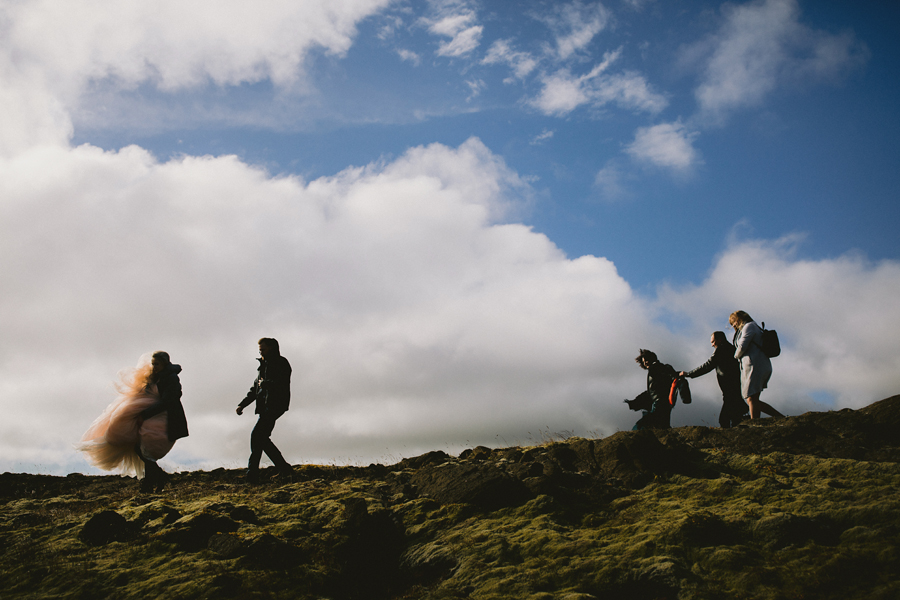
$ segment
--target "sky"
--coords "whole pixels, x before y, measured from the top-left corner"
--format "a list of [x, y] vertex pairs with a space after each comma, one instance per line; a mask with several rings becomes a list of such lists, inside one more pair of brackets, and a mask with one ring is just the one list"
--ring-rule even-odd
[[[638, 415], [621, 402], [644, 390], [646, 376], [633, 359], [645, 347], [679, 370], [697, 367], [710, 356], [709, 336], [738, 308], [778, 331], [783, 350], [763, 399], [787, 415], [864, 406], [900, 392], [900, 350], [893, 318], [900, 290], [900, 152], [899, 3], [763, 0], [749, 2], [373, 0], [168, 1], [0, 0], [0, 472], [97, 473], [73, 447], [113, 398], [116, 375], [151, 351], [166, 350], [179, 365], [190, 432], [160, 464], [169, 470], [244, 466], [254, 417], [233, 412], [254, 380], [259, 337], [276, 337], [293, 367], [292, 408], [278, 423], [272, 438], [292, 464], [388, 464], [429, 451], [532, 444], [573, 435], [603, 437], [631, 428]], [[675, 406], [672, 424], [715, 426], [722, 399], [712, 375], [692, 380], [694, 404]]]

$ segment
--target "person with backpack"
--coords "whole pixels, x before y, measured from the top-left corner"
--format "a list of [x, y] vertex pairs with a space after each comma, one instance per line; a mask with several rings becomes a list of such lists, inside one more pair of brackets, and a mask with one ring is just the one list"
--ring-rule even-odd
[[648, 371], [647, 378], [647, 390], [632, 401], [626, 401], [632, 410], [643, 410], [642, 416], [634, 426], [632, 430], [653, 429], [670, 429], [670, 416], [674, 401], [670, 404], [670, 394], [673, 382], [678, 375], [672, 366], [661, 363], [654, 352], [644, 349], [640, 349], [639, 356], [634, 359], [642, 368]]
[[751, 419], [759, 419], [761, 413], [776, 417], [785, 416], [772, 407], [759, 399], [762, 390], [766, 388], [772, 373], [772, 367], [770, 359], [763, 350], [763, 331], [745, 311], [738, 310], [730, 315], [729, 322], [735, 330], [735, 337], [734, 342], [735, 350], [734, 357], [740, 361], [741, 377], [741, 393], [748, 406]]
[[727, 428], [735, 426], [748, 415], [748, 407], [742, 398], [741, 387], [741, 371], [739, 362], [735, 357], [735, 347], [729, 343], [724, 331], [716, 331], [711, 336], [710, 343], [715, 350], [713, 354], [703, 365], [687, 372], [683, 371], [679, 373], [679, 377], [695, 378], [708, 373], [715, 369], [718, 383], [723, 395], [723, 405], [719, 417], [719, 423], [722, 428]]

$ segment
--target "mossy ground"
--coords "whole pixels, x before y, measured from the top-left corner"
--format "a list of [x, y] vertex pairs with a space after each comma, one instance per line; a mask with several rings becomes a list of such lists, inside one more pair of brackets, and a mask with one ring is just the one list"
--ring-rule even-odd
[[[691, 469], [651, 475], [649, 482], [630, 487], [573, 463], [555, 486], [504, 507], [490, 509], [467, 503], [443, 503], [422, 495], [409, 482], [419, 467], [402, 463], [393, 467], [347, 468], [298, 466], [293, 481], [270, 481], [259, 486], [244, 485], [235, 471], [180, 473], [162, 494], [138, 494], [134, 480], [115, 477], [0, 475], [0, 598], [462, 598], [585, 599], [589, 598], [684, 599], [900, 599], [900, 463], [865, 461], [778, 452], [754, 455], [707, 447], [693, 454]], [[522, 475], [522, 460], [540, 460], [586, 443], [575, 439], [534, 449], [506, 449], [481, 453], [478, 465]], [[124, 517], [116, 542], [92, 541], [85, 536], [90, 518], [108, 510]], [[444, 468], [464, 459], [444, 457]]]

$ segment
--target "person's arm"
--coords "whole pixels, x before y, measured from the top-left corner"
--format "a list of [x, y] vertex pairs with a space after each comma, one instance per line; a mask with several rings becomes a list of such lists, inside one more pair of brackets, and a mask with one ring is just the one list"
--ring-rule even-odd
[[627, 400], [623, 401], [629, 406], [630, 410], [636, 411], [641, 410], [651, 410], [652, 406], [652, 399], [648, 391], [644, 391], [632, 400]]
[[684, 377], [695, 378], [708, 373], [715, 369], [717, 365], [716, 354], [714, 353], [704, 364], [690, 371], [682, 372]]
[[182, 387], [178, 375], [173, 373], [168, 375], [157, 384], [161, 391], [160, 400], [140, 413], [141, 418], [145, 420], [166, 411], [182, 397]]
[[755, 325], [752, 322], [743, 324], [740, 333], [735, 343], [735, 358], [740, 359], [748, 353], [752, 338], [752, 326]]
[[257, 392], [259, 384], [258, 378], [251, 387], [244, 399], [240, 402], [236, 410], [237, 415], [241, 415], [244, 409], [251, 404], [256, 400]]

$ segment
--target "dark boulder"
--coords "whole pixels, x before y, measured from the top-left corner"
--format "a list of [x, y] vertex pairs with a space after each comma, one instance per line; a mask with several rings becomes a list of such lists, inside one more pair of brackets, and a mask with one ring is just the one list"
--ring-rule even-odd
[[664, 445], [652, 430], [644, 430], [629, 432], [619, 432], [594, 444], [595, 459], [601, 473], [607, 477], [620, 480], [633, 489], [641, 487], [657, 476], [680, 472], [690, 468], [690, 450], [685, 446]]
[[522, 504], [531, 497], [527, 487], [518, 479], [510, 475], [504, 470], [490, 463], [449, 463], [436, 467], [428, 467], [421, 469], [412, 476], [411, 482], [417, 489], [419, 494], [432, 498], [444, 504], [467, 503], [489, 510]]
[[342, 500], [344, 506], [343, 523], [338, 530], [338, 537], [334, 549], [334, 557], [340, 571], [335, 590], [336, 595], [351, 598], [379, 598], [390, 597], [398, 583], [400, 557], [405, 545], [403, 529], [394, 519], [392, 514], [382, 509], [370, 513], [365, 499], [356, 497]]
[[116, 512], [109, 510], [105, 510], [94, 515], [89, 519], [79, 534], [79, 539], [86, 544], [94, 546], [104, 545], [116, 541], [120, 542], [130, 540], [134, 535], [134, 527], [126, 518]]
[[205, 510], [181, 519], [174, 523], [171, 528], [161, 534], [161, 538], [166, 541], [176, 543], [183, 549], [187, 551], [197, 551], [207, 547], [210, 539], [214, 535], [220, 533], [233, 533], [239, 528], [239, 524], [227, 516], [209, 510]]

